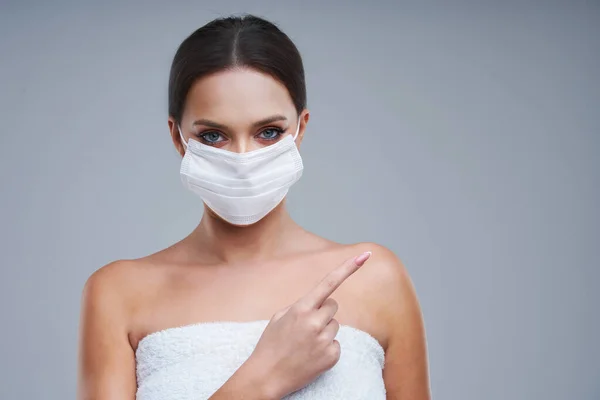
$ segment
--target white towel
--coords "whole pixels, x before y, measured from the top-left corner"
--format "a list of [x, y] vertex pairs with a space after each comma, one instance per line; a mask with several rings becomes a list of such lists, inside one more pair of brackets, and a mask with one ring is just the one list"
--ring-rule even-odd
[[[225, 383], [229, 378], [250, 356], [268, 322], [264, 320], [245, 322], [207, 322], [166, 329], [149, 335], [141, 340], [136, 351], [137, 400], [198, 400], [207, 399]], [[386, 395], [382, 374], [384, 363], [384, 350], [376, 339], [364, 331], [342, 324], [336, 338], [341, 344], [341, 357], [336, 365], [303, 388], [285, 397], [285, 399], [370, 400], [385, 400]]]

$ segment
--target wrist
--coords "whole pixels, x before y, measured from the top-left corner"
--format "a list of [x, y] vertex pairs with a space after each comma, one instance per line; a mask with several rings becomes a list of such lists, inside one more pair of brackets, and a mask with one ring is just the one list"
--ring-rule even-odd
[[248, 389], [248, 392], [252, 393], [257, 400], [279, 400], [283, 397], [276, 381], [270, 373], [266, 372], [265, 366], [258, 365], [254, 360], [250, 358], [236, 371], [238, 383]]

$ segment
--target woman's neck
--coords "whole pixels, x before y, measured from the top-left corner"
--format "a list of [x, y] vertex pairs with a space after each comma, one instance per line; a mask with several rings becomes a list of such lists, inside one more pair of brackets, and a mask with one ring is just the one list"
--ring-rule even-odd
[[294, 247], [294, 243], [305, 231], [293, 221], [282, 202], [266, 216], [254, 224], [246, 226], [234, 226], [222, 220], [206, 207], [202, 220], [189, 238], [195, 247], [200, 248], [220, 262], [231, 263], [268, 260], [285, 253]]

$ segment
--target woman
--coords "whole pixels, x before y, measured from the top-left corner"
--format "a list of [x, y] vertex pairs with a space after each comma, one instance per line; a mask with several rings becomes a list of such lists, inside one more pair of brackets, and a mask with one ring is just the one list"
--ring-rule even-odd
[[85, 284], [82, 301], [78, 395], [80, 399], [281, 399], [429, 399], [429, 390], [424, 331], [420, 310], [410, 279], [400, 261], [389, 250], [372, 243], [341, 245], [305, 231], [290, 218], [283, 202], [288, 189], [302, 175], [302, 162], [298, 150], [309, 122], [303, 66], [299, 53], [289, 38], [271, 23], [253, 16], [217, 19], [195, 31], [180, 45], [172, 64], [169, 85], [169, 130], [175, 147], [182, 157], [181, 174], [184, 185], [203, 200], [206, 212], [196, 229], [185, 239], [164, 250], [141, 259], [116, 261], [96, 271]]

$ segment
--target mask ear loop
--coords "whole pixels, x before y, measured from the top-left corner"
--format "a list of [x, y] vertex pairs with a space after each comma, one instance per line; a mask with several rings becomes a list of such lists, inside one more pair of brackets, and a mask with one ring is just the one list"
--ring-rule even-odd
[[181, 127], [178, 124], [178, 129], [180, 137], [181, 140], [185, 148], [189, 147], [188, 146], [188, 145], [185, 140], [182, 133]]
[[298, 136], [299, 132], [300, 124], [300, 119], [299, 119], [297, 127], [297, 129], [294, 136], [293, 137], [293, 141], [295, 141]]

